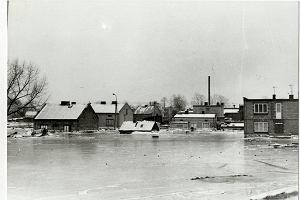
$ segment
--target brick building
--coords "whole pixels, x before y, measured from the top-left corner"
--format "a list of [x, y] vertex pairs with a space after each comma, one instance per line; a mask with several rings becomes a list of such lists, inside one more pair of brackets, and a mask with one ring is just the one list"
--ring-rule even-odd
[[115, 112], [116, 110], [116, 128], [120, 127], [124, 121], [133, 121], [133, 112], [131, 108], [127, 103], [123, 104], [117, 104], [117, 111], [116, 108], [115, 104], [108, 104], [107, 105], [105, 101], [103, 101], [99, 104], [92, 104], [92, 106], [96, 113], [98, 117], [98, 127], [101, 128], [107, 128], [111, 129], [114, 128], [115, 118]]
[[299, 115], [299, 104], [298, 99], [294, 99], [293, 95], [289, 95], [289, 99], [277, 99], [275, 94], [272, 99], [249, 99], [244, 97], [244, 109], [245, 137], [252, 135], [260, 134], [275, 135], [298, 135]]
[[98, 127], [98, 118], [96, 114], [90, 104], [84, 105], [80, 104], [76, 104], [76, 102], [62, 101], [61, 104], [46, 104], [36, 116], [34, 119], [34, 128], [37, 129], [45, 128], [48, 130], [66, 131], [65, 132], [84, 130], [96, 130]]

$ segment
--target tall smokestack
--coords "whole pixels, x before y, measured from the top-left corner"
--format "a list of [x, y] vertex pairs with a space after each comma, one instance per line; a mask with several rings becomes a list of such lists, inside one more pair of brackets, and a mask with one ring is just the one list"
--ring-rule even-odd
[[210, 105], [210, 76], [208, 76], [208, 105]]

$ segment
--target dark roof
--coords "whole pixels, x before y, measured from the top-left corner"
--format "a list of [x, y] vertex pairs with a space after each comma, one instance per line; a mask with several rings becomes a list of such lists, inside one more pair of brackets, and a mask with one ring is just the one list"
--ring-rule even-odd
[[149, 105], [145, 106], [140, 106], [135, 110], [134, 114], [152, 114], [155, 110], [155, 106], [153, 105]]

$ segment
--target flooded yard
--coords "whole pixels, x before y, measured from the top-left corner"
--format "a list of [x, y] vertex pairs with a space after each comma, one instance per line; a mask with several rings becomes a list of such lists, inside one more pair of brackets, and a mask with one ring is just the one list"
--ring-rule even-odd
[[275, 148], [269, 144], [276, 143], [289, 144], [292, 140], [280, 139], [245, 140], [242, 133], [221, 133], [175, 134], [161, 134], [159, 138], [153, 138], [149, 135], [136, 134], [130, 135], [108, 134], [94, 134], [74, 135], [66, 134], [35, 138], [8, 138], [8, 172], [7, 179], [9, 200], [61, 200], [136, 199], [248, 199], [253, 196], [265, 192], [298, 185], [298, 148]]

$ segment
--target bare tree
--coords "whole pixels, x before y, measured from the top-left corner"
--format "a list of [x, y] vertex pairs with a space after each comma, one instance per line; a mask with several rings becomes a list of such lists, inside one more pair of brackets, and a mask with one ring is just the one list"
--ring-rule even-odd
[[202, 105], [206, 98], [205, 96], [201, 94], [196, 92], [192, 98], [191, 105]]
[[187, 102], [185, 97], [183, 95], [177, 94], [179, 95], [172, 95], [170, 99], [171, 106], [173, 107], [174, 111], [174, 113], [172, 114], [174, 114], [180, 111], [185, 110], [186, 106], [187, 106]]
[[214, 94], [211, 98], [212, 105], [213, 104], [215, 104], [219, 102], [220, 103], [224, 103], [224, 105], [228, 105], [229, 103], [229, 99], [222, 95], [218, 94]]
[[45, 92], [47, 83], [45, 77], [41, 78], [39, 76], [39, 69], [31, 64], [27, 64], [24, 62], [21, 64], [18, 63], [18, 60], [8, 64], [7, 85], [7, 117], [18, 113], [23, 112], [28, 109], [35, 109], [42, 105], [46, 102]]

